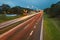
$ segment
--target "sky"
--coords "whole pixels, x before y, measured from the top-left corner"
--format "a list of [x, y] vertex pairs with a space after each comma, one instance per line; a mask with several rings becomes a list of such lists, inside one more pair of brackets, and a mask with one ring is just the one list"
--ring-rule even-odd
[[29, 8], [36, 9], [43, 9], [47, 8], [51, 6], [51, 4], [54, 4], [58, 2], [59, 1], [60, 1], [60, 0], [4, 0], [0, 0], [0, 5], [5, 4], [7, 4], [11, 6], [11, 7], [18, 6]]

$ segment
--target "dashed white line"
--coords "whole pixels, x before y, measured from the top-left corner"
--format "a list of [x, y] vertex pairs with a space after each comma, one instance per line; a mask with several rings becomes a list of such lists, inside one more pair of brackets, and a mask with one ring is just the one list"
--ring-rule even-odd
[[30, 37], [32, 35], [34, 31], [32, 30], [30, 34]]
[[34, 31], [32, 30], [27, 38], [27, 40], [29, 40], [29, 39], [32, 35]]

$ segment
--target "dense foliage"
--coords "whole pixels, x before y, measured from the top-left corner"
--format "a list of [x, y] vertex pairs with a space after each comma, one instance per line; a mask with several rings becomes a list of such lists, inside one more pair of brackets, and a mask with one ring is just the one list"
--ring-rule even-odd
[[51, 18], [56, 17], [60, 17], [60, 1], [55, 4], [52, 4], [50, 8], [47, 8], [43, 10], [50, 16], [48, 17], [53, 17]]
[[24, 13], [24, 10], [28, 10], [26, 11], [28, 12], [32, 11], [32, 9], [20, 7], [21, 6], [10, 7], [10, 6], [6, 4], [2, 4], [0, 7], [0, 14], [15, 14], [20, 15]]

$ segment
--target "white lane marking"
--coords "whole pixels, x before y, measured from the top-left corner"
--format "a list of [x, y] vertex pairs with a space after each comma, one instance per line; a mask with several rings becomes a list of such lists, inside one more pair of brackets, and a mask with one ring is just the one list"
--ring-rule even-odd
[[33, 29], [30, 34], [30, 37], [33, 33]]
[[24, 26], [24, 31], [28, 26], [29, 28], [29, 23], [25, 28]]
[[43, 19], [42, 17], [42, 22], [41, 29], [40, 40], [43, 40]]
[[36, 25], [33, 27], [36, 28]]
[[34, 31], [32, 30], [27, 38], [27, 40], [29, 40], [29, 38], [30, 38]]

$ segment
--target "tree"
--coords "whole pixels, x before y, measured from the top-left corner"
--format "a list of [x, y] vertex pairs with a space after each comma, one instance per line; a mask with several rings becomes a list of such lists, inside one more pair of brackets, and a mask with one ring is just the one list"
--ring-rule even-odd
[[59, 2], [55, 4], [52, 4], [50, 8], [46, 8], [45, 11], [50, 17], [56, 17], [60, 16], [60, 2]]
[[11, 13], [19, 15], [22, 15], [23, 13], [23, 9], [20, 8], [22, 7], [16, 6], [10, 9], [11, 11]]
[[2, 14], [2, 7], [0, 5], [0, 14]]
[[10, 8], [10, 6], [6, 4], [3, 4], [2, 7], [2, 11], [4, 14], [8, 13], [8, 11]]

